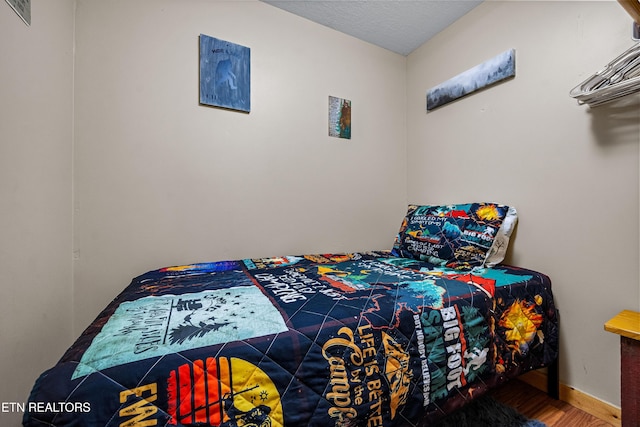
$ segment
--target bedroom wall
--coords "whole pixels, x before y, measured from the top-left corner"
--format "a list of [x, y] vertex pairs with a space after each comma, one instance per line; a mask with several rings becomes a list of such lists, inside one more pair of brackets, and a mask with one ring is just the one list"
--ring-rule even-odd
[[[407, 57], [408, 198], [411, 203], [449, 203], [482, 200], [503, 202], [517, 207], [520, 219], [508, 262], [546, 272], [551, 277], [561, 317], [561, 382], [618, 406], [620, 401], [618, 337], [603, 330], [603, 323], [624, 309], [639, 310], [638, 168], [640, 129], [640, 100], [638, 96], [592, 110], [569, 97], [569, 91], [632, 45], [630, 18], [616, 2], [485, 2]], [[510, 48], [516, 48], [516, 78], [427, 113], [425, 106], [426, 90]]]
[[[72, 267], [71, 253], [72, 143], [73, 33], [74, 1], [32, 0], [32, 26], [25, 25], [5, 1], [0, 4], [0, 51], [2, 55], [0, 70], [0, 339], [0, 403], [25, 402], [37, 375], [57, 360], [72, 340], [72, 298], [71, 289]], [[0, 425], [15, 426], [20, 425], [21, 413], [8, 411], [0, 412]]]
[[[76, 21], [74, 267], [75, 333], [79, 333], [134, 276], [163, 266], [220, 260], [317, 252], [390, 249], [406, 207], [405, 58], [257, 1], [189, 0], [154, 0], [126, 1], [78, 0]], [[251, 47], [251, 112], [247, 114], [198, 105], [198, 37], [200, 33]], [[352, 100], [352, 140], [328, 138], [328, 95]]]

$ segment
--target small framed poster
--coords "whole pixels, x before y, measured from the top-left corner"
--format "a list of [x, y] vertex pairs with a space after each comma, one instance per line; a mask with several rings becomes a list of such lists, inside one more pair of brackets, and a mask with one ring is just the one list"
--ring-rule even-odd
[[345, 99], [329, 96], [329, 136], [348, 139], [351, 139], [351, 101]]
[[200, 34], [200, 104], [207, 105], [245, 112], [250, 112], [250, 49], [246, 47], [223, 40]]

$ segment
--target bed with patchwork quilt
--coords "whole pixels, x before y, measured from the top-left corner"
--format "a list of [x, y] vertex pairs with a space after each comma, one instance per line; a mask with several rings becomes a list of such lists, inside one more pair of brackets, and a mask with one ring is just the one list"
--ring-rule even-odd
[[477, 203], [445, 206], [410, 206], [392, 249], [383, 251], [285, 256], [192, 264], [158, 269], [137, 277], [98, 316], [54, 367], [40, 375], [25, 406], [24, 426], [214, 426], [218, 427], [319, 426], [426, 426], [505, 381], [530, 370], [557, 365], [558, 345], [558, 320], [549, 277], [536, 271], [501, 264], [516, 217], [514, 209], [498, 204]]

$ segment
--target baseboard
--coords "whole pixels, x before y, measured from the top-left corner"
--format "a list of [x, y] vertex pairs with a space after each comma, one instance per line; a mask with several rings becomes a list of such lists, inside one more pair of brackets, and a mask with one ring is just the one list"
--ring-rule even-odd
[[[560, 383], [560, 400], [565, 402], [617, 427], [621, 426], [621, 409], [564, 384]], [[547, 393], [547, 377], [546, 373], [539, 371], [532, 371], [519, 377], [519, 379]]]

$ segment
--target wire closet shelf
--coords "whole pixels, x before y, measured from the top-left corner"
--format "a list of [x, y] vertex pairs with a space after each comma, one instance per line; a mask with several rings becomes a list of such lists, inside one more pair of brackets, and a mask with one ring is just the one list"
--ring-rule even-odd
[[640, 91], [640, 0], [618, 0], [618, 2], [633, 19], [633, 38], [636, 43], [608, 64], [604, 68], [581, 83], [570, 91], [570, 95], [577, 100], [579, 104], [587, 104], [592, 108]]
[[592, 107], [598, 106], [614, 100], [640, 91], [640, 43], [637, 43], [608, 64], [604, 68], [581, 83], [570, 91], [570, 95], [577, 100], [579, 104], [587, 104]]

